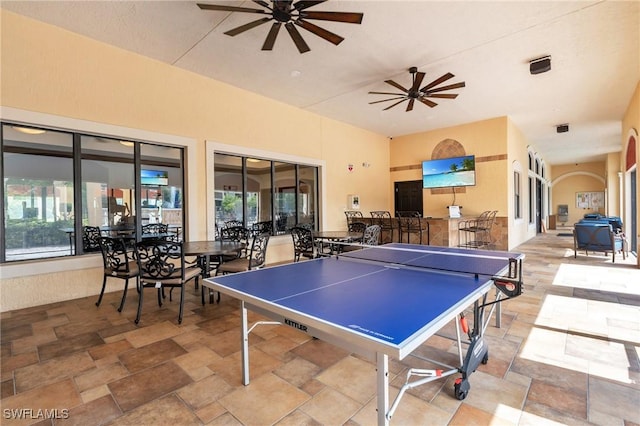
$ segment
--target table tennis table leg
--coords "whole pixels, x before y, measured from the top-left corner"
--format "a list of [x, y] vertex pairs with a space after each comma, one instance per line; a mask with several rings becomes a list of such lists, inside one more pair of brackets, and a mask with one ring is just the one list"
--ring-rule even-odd
[[244, 300], [241, 303], [242, 329], [241, 337], [242, 339], [242, 381], [243, 385], [249, 385], [249, 339], [248, 316], [248, 312]]
[[389, 409], [389, 378], [388, 359], [388, 355], [379, 352], [376, 354], [377, 370], [377, 411], [378, 425], [389, 425], [389, 419], [386, 417]]

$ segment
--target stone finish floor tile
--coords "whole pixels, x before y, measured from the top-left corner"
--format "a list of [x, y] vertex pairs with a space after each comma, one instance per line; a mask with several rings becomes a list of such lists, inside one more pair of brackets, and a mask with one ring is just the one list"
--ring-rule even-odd
[[[123, 313], [117, 312], [122, 290], [106, 294], [100, 308], [95, 306], [96, 296], [0, 313], [0, 372], [2, 389], [0, 405], [11, 413], [34, 413], [46, 409], [68, 414], [55, 420], [55, 425], [199, 425], [372, 425], [377, 423], [375, 363], [287, 326], [264, 325], [255, 328], [250, 337], [250, 385], [241, 384], [240, 303], [223, 294], [221, 303], [200, 305], [200, 290], [191, 285], [186, 288], [184, 322], [177, 325], [178, 299], [158, 307], [154, 292], [146, 291], [141, 323], [135, 324], [138, 296], [131, 288]], [[457, 373], [405, 392], [391, 420], [391, 425], [629, 425], [640, 425], [640, 272], [633, 265], [637, 260], [632, 256], [625, 260], [595, 255], [573, 257], [572, 239], [557, 236], [558, 231], [549, 231], [512, 250], [525, 253], [523, 295], [502, 304], [502, 328], [496, 329], [492, 318], [484, 337], [489, 347], [489, 361], [470, 376], [471, 389], [465, 401], [456, 400], [452, 387]], [[409, 368], [438, 368], [427, 357], [458, 366], [457, 344], [445, 336], [456, 336], [453, 321], [402, 361], [389, 359], [390, 404], [403, 386]], [[53, 420], [35, 417], [22, 420], [2, 418], [2, 425], [51, 425]], [[265, 318], [250, 311], [249, 319], [252, 324]]]

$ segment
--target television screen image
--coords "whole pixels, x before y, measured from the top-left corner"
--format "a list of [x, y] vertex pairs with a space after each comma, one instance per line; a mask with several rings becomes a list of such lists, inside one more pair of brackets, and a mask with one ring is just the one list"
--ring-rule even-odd
[[143, 185], [164, 186], [168, 185], [168, 171], [141, 169], [141, 184]]
[[423, 188], [436, 188], [466, 186], [472, 186], [476, 184], [475, 167], [475, 157], [472, 155], [442, 159], [438, 159], [423, 161], [422, 165], [423, 183]]

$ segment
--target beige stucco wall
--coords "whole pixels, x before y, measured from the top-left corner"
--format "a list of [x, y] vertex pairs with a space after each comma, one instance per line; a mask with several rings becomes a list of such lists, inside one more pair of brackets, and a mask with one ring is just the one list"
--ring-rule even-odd
[[[468, 216], [474, 216], [485, 210], [499, 210], [498, 215], [503, 216], [507, 215], [507, 124], [508, 120], [505, 116], [498, 118], [398, 137], [392, 140], [390, 152], [391, 182], [389, 198], [390, 202], [389, 210], [393, 212], [393, 182], [418, 180], [422, 178], [421, 161], [432, 159], [431, 154], [436, 145], [446, 139], [456, 140], [464, 147], [466, 155], [476, 155], [476, 186], [466, 188], [464, 192], [457, 192], [455, 203], [463, 207], [462, 214]], [[448, 216], [447, 206], [453, 203], [453, 194], [434, 194], [428, 189], [423, 191], [423, 216], [444, 217]], [[483, 157], [493, 157], [500, 156], [505, 158], [481, 161]], [[496, 185], [504, 186], [504, 190], [496, 190]]]
[[[564, 165], [559, 165], [554, 167], [552, 176], [553, 184], [553, 198], [552, 211], [556, 214], [558, 209], [558, 205], [564, 204], [568, 205], [569, 215], [569, 220], [564, 225], [571, 226], [576, 222], [583, 218], [584, 214], [593, 212], [594, 210], [578, 208], [576, 204], [576, 193], [581, 192], [605, 192], [606, 182], [606, 162], [600, 162], [580, 163]], [[605, 215], [604, 206], [596, 211]]]
[[[210, 191], [207, 176], [206, 142], [210, 141], [258, 151], [268, 157], [309, 160], [323, 167], [322, 225], [325, 229], [342, 228], [348, 194], [360, 195], [362, 211], [387, 209], [389, 192], [379, 190], [389, 185], [389, 141], [386, 137], [313, 114], [141, 56], [0, 9], [2, 53], [0, 95], [3, 118], [77, 130], [101, 132], [110, 136], [174, 143], [187, 148], [187, 238], [191, 240], [204, 239], [211, 234], [211, 222], [207, 214], [207, 195]], [[101, 264], [99, 256], [85, 256], [79, 259], [48, 260], [0, 266], [0, 307], [2, 311], [99, 293], [101, 281]], [[293, 257], [290, 236], [271, 238], [267, 262], [277, 262]], [[346, 169], [349, 162], [355, 165], [352, 174]], [[122, 288], [117, 280], [112, 289]]]
[[[527, 206], [528, 194], [529, 157], [530, 153], [535, 156], [535, 150], [531, 149], [527, 140], [524, 135], [516, 125], [511, 120], [507, 120], [508, 160], [505, 182], [507, 190], [507, 205], [509, 222], [508, 231], [509, 248], [511, 249], [536, 235], [536, 228], [535, 224], [530, 223]], [[514, 185], [514, 172], [517, 170], [520, 174], [520, 202], [521, 214], [519, 218], [515, 218]], [[546, 174], [550, 173], [550, 168], [545, 163]], [[543, 220], [545, 220], [544, 211], [543, 213]]]

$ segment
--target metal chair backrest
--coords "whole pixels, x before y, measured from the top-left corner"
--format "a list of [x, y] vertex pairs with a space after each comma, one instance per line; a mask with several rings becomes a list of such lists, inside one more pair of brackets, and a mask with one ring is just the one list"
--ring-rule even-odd
[[363, 241], [362, 241], [364, 245], [379, 245], [381, 229], [380, 225], [370, 225], [366, 227], [364, 232]]
[[270, 234], [266, 233], [262, 233], [255, 236], [252, 241], [251, 248], [249, 254], [249, 270], [259, 268], [265, 265], [266, 259], [266, 255]]
[[145, 234], [167, 234], [168, 232], [168, 224], [158, 223], [154, 223], [152, 224], [148, 224], [142, 225], [142, 233]]
[[83, 230], [82, 236], [83, 246], [83, 252], [93, 252], [101, 250], [100, 245], [101, 231], [99, 227], [91, 226], [83, 226], [82, 230]]
[[362, 234], [363, 236], [367, 225], [367, 224], [363, 222], [352, 222], [348, 224], [348, 228], [349, 232]]
[[182, 242], [153, 239], [149, 240], [145, 240], [136, 244], [136, 255], [141, 279], [148, 281], [159, 281], [184, 278], [185, 268], [185, 261]]
[[270, 221], [260, 221], [262, 222], [257, 222], [253, 224], [251, 230], [253, 235], [259, 235], [257, 234], [267, 233], [272, 234], [273, 226], [272, 222]]
[[234, 226], [230, 227], [221, 229], [221, 233], [220, 238], [224, 241], [247, 242], [248, 238], [248, 233], [247, 229], [242, 226]]
[[349, 224], [355, 221], [358, 221], [363, 218], [363, 215], [361, 211], [353, 210], [349, 211], [344, 211], [346, 217], [347, 223], [348, 224]]
[[128, 251], [124, 238], [104, 237], [100, 237], [99, 242], [100, 248], [102, 253], [104, 270], [105, 274], [111, 275], [118, 274], [129, 274], [131, 271], [131, 262], [135, 260], [135, 252], [131, 251]]
[[299, 227], [294, 227], [290, 230], [293, 242], [294, 250], [294, 260], [298, 261], [301, 255], [309, 257], [313, 257], [314, 246], [313, 235], [312, 231], [305, 227], [297, 226]]

